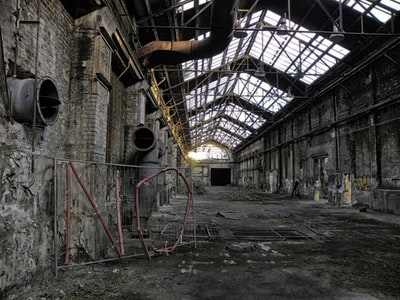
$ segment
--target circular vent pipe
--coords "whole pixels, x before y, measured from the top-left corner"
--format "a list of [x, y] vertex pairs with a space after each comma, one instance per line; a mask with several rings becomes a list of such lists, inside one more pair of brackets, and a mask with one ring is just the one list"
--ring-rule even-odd
[[156, 141], [155, 136], [153, 132], [150, 128], [143, 126], [144, 127], [139, 127], [133, 132], [132, 137], [134, 149], [141, 152], [147, 152], [153, 149]]
[[13, 119], [20, 123], [26, 123], [33, 124], [33, 107], [35, 98], [36, 96], [36, 124], [39, 126], [45, 126], [53, 124], [58, 117], [60, 102], [56, 86], [53, 80], [49, 77], [45, 77], [37, 80], [37, 88], [36, 95], [34, 95], [35, 91], [35, 79], [33, 78], [20, 79], [16, 78], [7, 78], [8, 90], [10, 95], [11, 107], [12, 109], [11, 114]]

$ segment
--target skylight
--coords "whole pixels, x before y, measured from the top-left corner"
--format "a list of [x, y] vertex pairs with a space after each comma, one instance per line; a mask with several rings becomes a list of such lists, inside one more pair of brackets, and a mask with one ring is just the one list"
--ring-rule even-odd
[[[372, 1], [364, 0], [350, 0], [346, 2], [347, 7], [348, 6], [359, 12], [363, 13], [367, 16], [375, 19], [381, 22], [381, 23], [385, 23], [393, 16], [393, 12], [400, 11], [400, 0], [384, 0], [378, 1], [370, 0]], [[340, 0], [335, 0], [338, 1]]]
[[[183, 4], [180, 6], [178, 6], [177, 11], [177, 13], [180, 13], [187, 10], [194, 8], [194, 1], [181, 0], [177, 3], [179, 4]], [[199, 5], [201, 5], [211, 1], [212, 0], [197, 0], [199, 1]]]
[[[297, 77], [303, 82], [307, 84], [311, 84], [317, 79], [324, 74], [350, 51], [338, 45], [323, 37], [311, 32], [307, 32], [306, 28], [300, 26], [290, 22], [289, 26], [295, 31], [291, 34], [285, 35], [278, 35], [272, 30], [261, 30], [257, 31], [256, 37], [253, 45], [250, 50], [249, 54], [254, 57], [261, 60], [265, 63], [293, 77]], [[264, 24], [271, 26], [275, 26], [282, 17], [268, 10], [263, 20]]]
[[[280, 36], [275, 31], [266, 29], [258, 30], [260, 22], [256, 17], [260, 18], [261, 13], [255, 13], [249, 23], [248, 28], [256, 31], [254, 42], [250, 45], [251, 40], [250, 35], [243, 40], [237, 39], [233, 39], [226, 51], [210, 58], [195, 62], [189, 61], [182, 64], [185, 81], [210, 71], [215, 70], [235, 59], [238, 59], [248, 52], [249, 55], [293, 77], [297, 77], [303, 82], [307, 84], [311, 84], [317, 79], [324, 74], [340, 60], [350, 52], [346, 49], [317, 34], [310, 32], [305, 28], [290, 22], [290, 26], [294, 33]], [[262, 21], [264, 25], [274, 26], [278, 23], [280, 16], [268, 10], [265, 17]], [[200, 39], [207, 38], [206, 34], [198, 38]]]
[[228, 77], [224, 76], [218, 80], [213, 81], [209, 83], [205, 82], [199, 87], [189, 92], [186, 96], [186, 106], [189, 111], [200, 107], [210, 103], [216, 99], [216, 98], [220, 97], [225, 94], [225, 85], [228, 81]]
[[287, 93], [283, 91], [276, 87], [271, 86], [269, 83], [247, 73], [240, 73], [236, 80], [234, 87], [232, 88], [235, 93], [249, 102], [254, 104], [269, 112], [274, 113], [278, 111], [287, 103], [293, 98], [287, 95]]
[[[293, 87], [309, 86], [326, 74], [347, 55], [350, 51], [339, 44], [290, 20], [286, 23], [290, 31], [281, 33], [276, 28], [282, 16], [268, 10], [260, 10], [248, 14], [243, 18], [238, 20], [241, 27], [248, 29], [248, 36], [240, 38], [233, 38], [226, 50], [212, 57], [198, 60], [193, 60], [182, 63], [182, 73], [186, 86], [197, 85], [185, 94], [192, 147], [212, 140], [230, 148], [234, 148], [257, 131], [278, 112], [293, 99], [292, 93]], [[400, 8], [400, 0], [340, 0], [345, 5], [361, 13], [367, 18], [372, 18], [378, 23], [386, 23]], [[194, 7], [194, 1], [182, 1], [181, 12]], [[194, 39], [199, 40], [210, 37], [210, 31]], [[258, 65], [263, 68], [264, 76], [257, 74]], [[199, 0], [199, 6], [210, 2], [205, 0]], [[197, 77], [201, 80], [194, 81]]]

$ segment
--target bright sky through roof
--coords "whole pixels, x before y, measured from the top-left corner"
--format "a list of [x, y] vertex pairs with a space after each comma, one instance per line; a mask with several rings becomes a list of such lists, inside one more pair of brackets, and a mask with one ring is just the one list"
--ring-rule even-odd
[[[226, 50], [212, 57], [200, 60], [183, 62], [182, 67], [184, 80], [188, 81], [202, 75], [208, 75], [215, 72], [219, 75], [212, 77], [204, 76], [205, 79], [186, 95], [186, 107], [193, 117], [189, 117], [190, 133], [193, 144], [197, 145], [210, 140], [214, 140], [229, 147], [233, 148], [259, 128], [267, 121], [264, 115], [255, 113], [255, 109], [273, 114], [280, 110], [293, 99], [290, 90], [281, 90], [276, 82], [271, 83], [262, 78], [255, 77], [251, 70], [236, 73], [231, 68], [231, 62], [249, 59], [256, 62], [261, 61], [266, 65], [308, 85], [312, 85], [316, 80], [325, 74], [348, 54], [349, 50], [336, 43], [289, 20], [288, 25], [291, 32], [286, 35], [279, 35], [275, 30], [259, 29], [261, 25], [277, 26], [281, 16], [271, 11], [267, 10], [263, 18], [262, 10], [252, 13], [239, 21], [242, 27], [248, 28], [250, 33], [247, 37], [240, 39], [234, 38]], [[380, 1], [366, 0], [341, 0], [343, 4], [381, 23], [387, 22], [393, 15], [391, 10], [396, 11], [400, 10], [400, 0], [384, 0]], [[219, 100], [224, 97], [237, 97], [251, 104], [244, 106], [232, 100], [228, 101]], [[179, 8], [180, 12], [194, 7], [194, 1], [179, 1], [184, 4]], [[208, 32], [195, 39], [200, 40], [210, 37]], [[200, 5], [211, 1], [199, 0]], [[234, 125], [231, 120], [236, 120]]]

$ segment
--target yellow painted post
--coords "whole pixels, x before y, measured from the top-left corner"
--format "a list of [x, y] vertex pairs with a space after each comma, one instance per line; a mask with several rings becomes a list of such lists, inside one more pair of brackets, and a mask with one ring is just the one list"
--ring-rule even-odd
[[314, 188], [315, 186], [314, 195], [314, 199], [315, 201], [319, 201], [320, 199], [320, 189], [321, 185], [319, 180], [318, 179], [315, 183]]
[[346, 174], [344, 178], [344, 184], [345, 188], [344, 193], [344, 204], [349, 205], [351, 204], [352, 193], [351, 182], [350, 175], [348, 174]]

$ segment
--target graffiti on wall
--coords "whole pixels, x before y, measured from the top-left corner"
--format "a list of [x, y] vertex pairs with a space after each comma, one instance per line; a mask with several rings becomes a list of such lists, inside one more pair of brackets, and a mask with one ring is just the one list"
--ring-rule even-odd
[[369, 176], [360, 176], [362, 177], [357, 177], [353, 179], [353, 185], [355, 189], [362, 191], [367, 191], [371, 190], [371, 177]]

